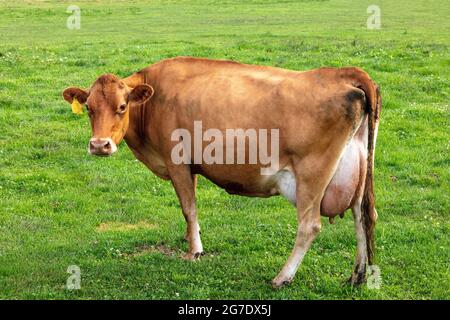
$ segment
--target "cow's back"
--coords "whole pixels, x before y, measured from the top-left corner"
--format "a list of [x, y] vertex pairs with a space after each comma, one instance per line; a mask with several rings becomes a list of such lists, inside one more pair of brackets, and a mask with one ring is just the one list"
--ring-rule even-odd
[[182, 57], [163, 61], [146, 70], [151, 78], [155, 68], [157, 78], [155, 88], [154, 107], [160, 108], [162, 112], [173, 112], [179, 127], [189, 128], [195, 120], [202, 120], [204, 129], [211, 128], [279, 128], [289, 136], [292, 131], [305, 127], [303, 138], [309, 142], [314, 135], [337, 124], [339, 119], [345, 118], [346, 110], [341, 109], [341, 105], [347, 103], [345, 94], [353, 90], [345, 81], [336, 76], [337, 69], [321, 69], [305, 72], [300, 72], [270, 67], [249, 65], [228, 61], [202, 59]]

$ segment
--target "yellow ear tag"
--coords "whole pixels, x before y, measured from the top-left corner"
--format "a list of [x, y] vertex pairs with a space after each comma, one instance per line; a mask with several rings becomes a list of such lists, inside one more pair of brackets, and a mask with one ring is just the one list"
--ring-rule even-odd
[[71, 105], [73, 113], [79, 115], [83, 113], [83, 106], [78, 102], [77, 98], [74, 97]]

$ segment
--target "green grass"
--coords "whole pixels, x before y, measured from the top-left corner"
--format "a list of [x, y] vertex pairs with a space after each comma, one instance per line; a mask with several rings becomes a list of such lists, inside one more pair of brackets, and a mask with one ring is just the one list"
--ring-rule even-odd
[[[380, 1], [382, 30], [366, 29], [367, 8], [373, 1], [187, 1], [103, 1], [77, 1], [82, 10], [81, 30], [71, 31], [66, 28], [66, 8], [73, 1], [0, 1], [0, 299], [215, 299], [219, 298], [316, 299], [450, 299], [449, 186], [449, 132], [450, 8], [447, 1]], [[377, 263], [381, 269], [383, 281], [381, 289], [351, 288], [343, 283], [351, 274], [356, 245], [351, 214], [331, 225], [323, 218], [323, 230], [314, 243], [292, 284], [280, 290], [273, 290], [268, 283], [283, 265], [293, 245], [296, 227], [296, 212], [287, 201], [279, 197], [260, 199], [230, 196], [204, 179], [199, 181], [198, 206], [206, 257], [195, 263], [184, 261], [177, 256], [188, 247], [182, 239], [185, 225], [176, 196], [169, 182], [161, 181], [135, 159], [123, 142], [114, 157], [105, 159], [87, 156], [86, 149], [91, 130], [86, 116], [74, 116], [60, 94], [68, 85], [89, 86], [99, 74], [110, 72], [123, 77], [161, 59], [180, 55], [233, 59], [244, 62], [303, 70], [324, 66], [361, 66], [381, 85], [384, 103], [376, 155], [376, 189], [379, 220], [377, 227]], [[81, 290], [69, 291], [65, 289], [67, 267], [73, 263], [81, 268]]]

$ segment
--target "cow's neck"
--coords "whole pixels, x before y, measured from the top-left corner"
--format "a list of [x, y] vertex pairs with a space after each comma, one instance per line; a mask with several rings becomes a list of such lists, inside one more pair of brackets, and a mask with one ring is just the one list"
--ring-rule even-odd
[[[138, 150], [144, 145], [147, 140], [145, 127], [147, 119], [146, 109], [145, 105], [137, 105], [130, 108], [129, 115], [129, 126], [126, 134], [124, 138], [126, 142], [131, 149]], [[137, 72], [126, 78], [122, 79], [122, 80], [128, 87], [133, 88], [140, 84], [147, 83], [145, 72]]]
[[[153, 118], [152, 110], [152, 101], [151, 100], [144, 105], [138, 105], [130, 108], [129, 121], [129, 126], [126, 134], [124, 138], [127, 144], [137, 159], [144, 163], [154, 174], [163, 179], [170, 179], [164, 162], [157, 150], [153, 144], [150, 135], [149, 129], [151, 125], [150, 122]], [[142, 83], [151, 84], [151, 79], [140, 74], [135, 74], [125, 79], [128, 86], [135, 86]]]
[[128, 145], [132, 148], [138, 148], [144, 144], [146, 140], [145, 123], [145, 109], [144, 105], [137, 105], [130, 108], [129, 121], [129, 126], [127, 131], [125, 137], [124, 137]]

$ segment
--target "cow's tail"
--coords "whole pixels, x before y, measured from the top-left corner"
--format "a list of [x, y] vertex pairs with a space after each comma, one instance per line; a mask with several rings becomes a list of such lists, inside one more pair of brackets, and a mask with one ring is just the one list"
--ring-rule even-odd
[[374, 238], [375, 226], [377, 215], [375, 208], [374, 181], [374, 155], [376, 127], [376, 123], [379, 117], [381, 109], [381, 97], [379, 87], [370, 79], [368, 75], [364, 72], [358, 79], [356, 86], [363, 90], [366, 96], [366, 102], [365, 111], [368, 116], [368, 145], [367, 168], [361, 207], [362, 215], [362, 220], [366, 237], [368, 260], [369, 265], [372, 265], [374, 261], [375, 247], [375, 242]]

